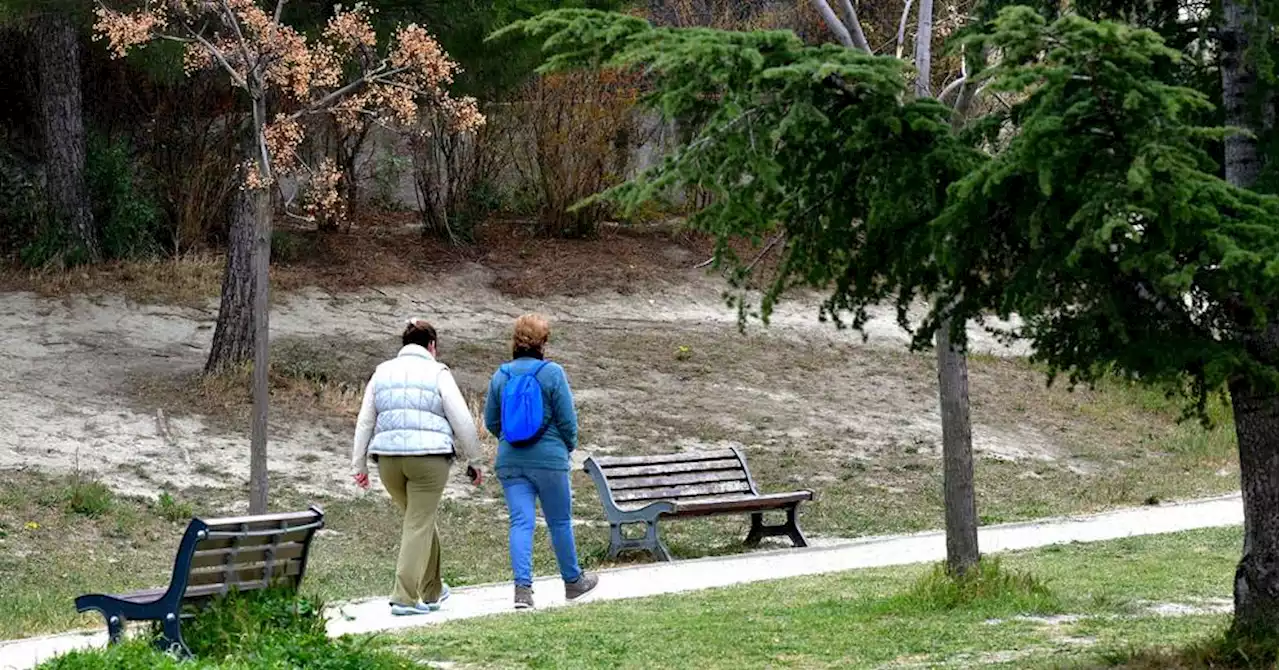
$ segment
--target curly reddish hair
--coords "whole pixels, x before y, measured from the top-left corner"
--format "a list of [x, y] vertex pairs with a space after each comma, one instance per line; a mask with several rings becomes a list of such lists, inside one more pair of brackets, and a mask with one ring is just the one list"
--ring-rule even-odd
[[543, 354], [544, 348], [550, 337], [550, 326], [548, 321], [539, 314], [526, 314], [517, 319], [514, 329], [512, 342], [513, 356], [520, 357], [521, 352]]

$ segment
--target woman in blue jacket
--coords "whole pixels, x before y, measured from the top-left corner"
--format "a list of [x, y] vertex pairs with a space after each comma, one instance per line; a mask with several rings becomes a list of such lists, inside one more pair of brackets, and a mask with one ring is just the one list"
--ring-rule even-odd
[[[570, 454], [577, 446], [578, 428], [572, 393], [564, 370], [559, 364], [544, 360], [545, 347], [550, 335], [549, 323], [538, 315], [524, 315], [517, 320], [513, 337], [513, 360], [498, 369], [491, 380], [485, 406], [485, 425], [499, 440], [496, 474], [502, 484], [510, 518], [509, 549], [514, 576], [516, 609], [533, 608], [532, 557], [535, 522], [535, 502], [540, 501], [565, 588], [565, 599], [573, 600], [595, 589], [599, 577], [584, 572], [579, 566], [571, 517], [572, 494], [570, 478]], [[503, 402], [527, 404], [529, 399], [519, 397], [520, 389], [541, 395], [542, 417], [540, 425], [525, 427], [510, 426], [504, 431], [503, 418], [523, 417], [509, 408], [504, 413]], [[516, 430], [523, 439], [508, 440], [511, 431]], [[513, 393], [505, 393], [509, 384], [514, 384]]]

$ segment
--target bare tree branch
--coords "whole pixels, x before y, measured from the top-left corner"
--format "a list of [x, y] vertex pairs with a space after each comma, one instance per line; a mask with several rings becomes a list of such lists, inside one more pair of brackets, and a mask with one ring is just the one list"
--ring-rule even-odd
[[963, 76], [947, 84], [938, 95], [936, 99], [940, 102], [943, 102], [955, 92], [965, 86], [967, 78]]
[[221, 0], [217, 5], [222, 8], [224, 16], [224, 22], [232, 29], [236, 36], [241, 50], [243, 60], [247, 68], [251, 70], [257, 67], [249, 64], [254, 61], [251, 57], [248, 45], [241, 30], [238, 18], [234, 13], [230, 6], [225, 0]]
[[785, 230], [776, 234], [760, 252], [754, 258], [745, 269], [746, 272], [751, 272], [759, 263], [785, 236]]
[[[267, 122], [264, 101], [259, 98], [255, 97], [253, 104], [254, 110], [253, 114], [255, 130], [254, 131], [259, 155], [261, 178], [267, 185], [275, 181], [270, 155], [267, 146], [265, 135], [265, 129]], [[259, 96], [263, 95], [259, 91]]]
[[274, 9], [273, 19], [275, 23], [280, 23], [282, 15], [283, 10], [287, 0], [278, 0], [275, 10]]
[[233, 85], [248, 90], [247, 82], [230, 64], [225, 58], [221, 51], [198, 32], [185, 20], [182, 23], [183, 27], [192, 37], [196, 42], [200, 43], [223, 68], [231, 78]]
[[[955, 112], [962, 120], [966, 115], [974, 97], [975, 87], [970, 84], [968, 61], [965, 48], [962, 44], [960, 55], [961, 74], [958, 79], [946, 85], [937, 97], [939, 102], [945, 101], [952, 91], [959, 91], [956, 102], [953, 108]], [[981, 83], [974, 80], [974, 84]], [[985, 49], [982, 54], [985, 58]]]
[[899, 24], [896, 40], [896, 57], [901, 58], [903, 54], [906, 27], [910, 14], [914, 0], [906, 0]]
[[[988, 94], [1003, 106], [1007, 110], [1012, 111], [1012, 105], [1006, 101], [998, 94], [993, 92]], [[989, 81], [988, 83], [981, 86], [975, 91], [975, 95], [982, 93], [986, 90], [990, 83]]]
[[848, 30], [838, 17], [827, 1], [828, 0], [811, 0], [813, 5], [821, 15], [828, 27], [843, 46], [851, 48], [855, 47], [854, 41]]
[[841, 0], [842, 6], [846, 15], [846, 22], [851, 31], [851, 36], [855, 47], [869, 54], [872, 53], [861, 24], [851, 0]]
[[331, 102], [363, 86], [400, 73], [406, 71], [407, 67], [388, 69], [386, 61], [377, 69], [372, 71], [336, 90], [290, 115], [288, 119], [293, 120], [311, 114], [326, 107]]

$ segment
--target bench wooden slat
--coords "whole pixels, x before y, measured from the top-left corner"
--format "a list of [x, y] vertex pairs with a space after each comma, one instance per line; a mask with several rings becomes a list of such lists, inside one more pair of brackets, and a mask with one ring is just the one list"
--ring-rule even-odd
[[167, 592], [167, 587], [161, 587], [136, 591], [134, 592], [113, 595], [112, 597], [129, 602], [142, 603], [154, 601]]
[[[191, 572], [188, 581], [188, 586], [196, 586], [212, 584], [225, 584], [231, 586], [246, 583], [259, 583], [266, 579], [268, 564], [263, 563], [249, 567], [241, 567], [231, 570], [227, 570], [217, 567]], [[301, 571], [301, 562], [297, 560], [290, 560], [286, 562], [275, 563], [271, 565], [271, 579], [277, 579], [296, 577]]]
[[701, 499], [675, 500], [675, 516], [694, 516], [736, 511], [763, 510], [780, 509], [798, 502], [812, 500], [813, 494], [807, 490], [787, 493], [741, 496], [737, 497], [709, 497]]
[[604, 469], [605, 476], [611, 479], [623, 477], [673, 474], [687, 472], [697, 472], [708, 470], [741, 469], [741, 463], [736, 458], [730, 459], [671, 463], [637, 466], [617, 466]]
[[740, 467], [736, 469], [682, 473], [656, 476], [617, 478], [610, 477], [610, 488], [616, 491], [645, 488], [664, 487], [670, 487], [683, 485], [727, 481], [746, 481], [747, 477], [745, 472]]
[[624, 502], [640, 500], [677, 499], [684, 497], [743, 492], [750, 492], [750, 485], [745, 480], [718, 482], [681, 486], [635, 489], [619, 491], [614, 494], [614, 499], [620, 502]]
[[265, 561], [269, 555], [276, 562], [300, 558], [305, 550], [305, 545], [300, 542], [291, 542], [277, 545], [261, 545], [239, 550], [228, 548], [197, 551], [193, 557], [191, 566], [192, 570], [214, 566], [224, 566], [230, 558], [234, 564], [250, 564]]
[[[277, 535], [265, 535], [234, 538], [212, 538], [201, 541], [196, 548], [198, 552], [230, 548], [237, 545], [242, 549], [272, 545], [282, 545], [295, 542], [305, 542], [312, 529], [301, 529], [281, 532]], [[234, 532], [227, 530], [222, 530], [221, 532]], [[267, 530], [261, 528], [257, 531]]]
[[[142, 590], [124, 594], [113, 595], [112, 597], [128, 602], [139, 603], [146, 603], [155, 601], [167, 592], [167, 587]], [[208, 584], [192, 587], [188, 587], [183, 595], [183, 600], [191, 600], [205, 598], [223, 593], [224, 589], [222, 584]]]
[[700, 451], [692, 451], [669, 454], [660, 454], [641, 456], [613, 457], [593, 457], [598, 466], [606, 469], [611, 467], [649, 465], [657, 464], [715, 460], [732, 458], [736, 460], [737, 456], [733, 449], [724, 449], [720, 450]]

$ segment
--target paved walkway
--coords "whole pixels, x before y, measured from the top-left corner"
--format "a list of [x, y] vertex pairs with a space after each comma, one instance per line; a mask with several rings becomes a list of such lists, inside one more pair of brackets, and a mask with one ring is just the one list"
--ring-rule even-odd
[[[862, 568], [935, 562], [945, 558], [944, 533], [936, 531], [907, 535], [868, 538], [799, 550], [790, 549], [605, 570], [599, 588], [584, 600], [591, 601], [634, 598]], [[1099, 514], [984, 527], [979, 530], [980, 548], [987, 554], [1074, 542], [1088, 542], [1127, 537], [1242, 524], [1242, 505], [1239, 493], [1228, 496], [1167, 505], [1128, 509]], [[509, 583], [458, 588], [440, 612], [422, 617], [391, 617], [384, 597], [339, 604], [331, 608], [328, 629], [331, 636], [398, 630], [443, 622], [511, 612], [512, 589]], [[46, 659], [73, 649], [103, 646], [107, 640], [104, 632], [74, 633], [0, 643], [0, 670], [26, 670]], [[543, 578], [534, 582], [539, 609], [564, 606], [563, 590], [558, 578]]]

